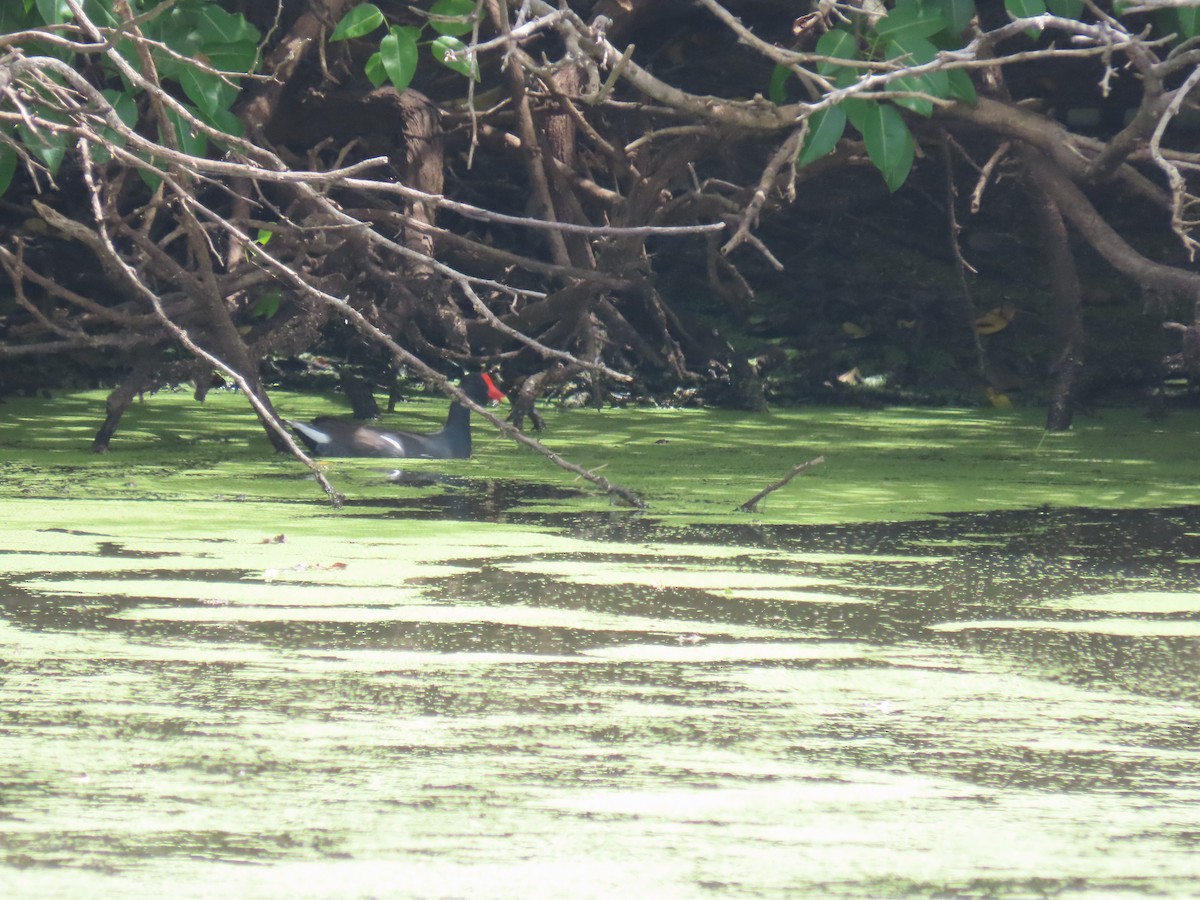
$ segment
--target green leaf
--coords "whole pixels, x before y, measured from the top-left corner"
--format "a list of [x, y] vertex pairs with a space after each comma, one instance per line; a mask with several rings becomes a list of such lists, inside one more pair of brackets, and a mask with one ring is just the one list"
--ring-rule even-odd
[[15, 174], [19, 158], [17, 152], [7, 144], [0, 144], [0, 197], [5, 194], [9, 188]]
[[[115, 48], [118, 54], [136, 71], [141, 71], [135, 43], [131, 39], [120, 38], [115, 43]], [[122, 73], [119, 76], [126, 90], [141, 92], [141, 88], [134, 87]], [[111, 68], [105, 59], [106, 70], [119, 75], [114, 64]]]
[[67, 135], [62, 132], [52, 132], [42, 126], [36, 133], [20, 125], [19, 130], [20, 136], [27, 149], [46, 166], [52, 176], [57, 173], [65, 157], [67, 146]]
[[1047, 9], [1044, 0], [1005, 0], [1005, 8], [1014, 18], [1024, 18], [1037, 16], [1046, 13]]
[[[137, 171], [140, 178], [153, 193], [162, 182], [162, 179], [155, 173], [143, 168], [139, 167]], [[162, 159], [153, 159], [154, 164], [160, 169], [166, 168]]]
[[68, 48], [37, 39], [32, 39], [22, 43], [20, 48], [22, 55], [29, 57], [36, 56], [43, 56], [55, 58], [70, 64], [74, 61], [74, 53]]
[[[17, 126], [17, 134], [29, 152], [43, 163], [52, 175], [56, 174], [65, 156], [69, 140], [75, 140], [63, 131], [52, 130], [45, 124], [39, 123], [36, 130], [21, 124]], [[39, 86], [32, 89], [31, 95], [26, 101], [31, 107], [34, 115], [45, 122], [63, 125], [69, 124], [70, 120], [67, 115], [59, 110], [50, 93], [48, 87]], [[61, 78], [54, 73], [50, 73], [50, 78], [55, 82], [61, 84]]]
[[790, 69], [777, 63], [773, 68], [770, 81], [768, 95], [770, 100], [777, 105], [784, 105], [788, 99], [786, 84], [792, 73]]
[[973, 83], [968, 73], [962, 69], [947, 70], [949, 85], [949, 96], [954, 99], [959, 100], [972, 106], [977, 104], [977, 94]]
[[[147, 20], [144, 29], [147, 37], [160, 41], [173, 51], [175, 56], [153, 47], [152, 52], [159, 74], [164, 77], [178, 80], [188, 65], [184, 60], [203, 55], [205, 41], [197, 25], [194, 9], [186, 6], [176, 6], [167, 13]], [[140, 69], [140, 61], [135, 51], [130, 51], [129, 57], [136, 68]]]
[[88, 149], [89, 157], [94, 163], [102, 165], [108, 162], [112, 159], [112, 155], [106, 146], [99, 144], [89, 144]]
[[[921, 97], [891, 97], [891, 102], [926, 118], [932, 116], [934, 105], [932, 101]], [[917, 93], [927, 93], [921, 79], [917, 78], [906, 77], [897, 79], [889, 84], [888, 88], [900, 91], [907, 91]]]
[[1179, 31], [1183, 38], [1191, 38], [1196, 36], [1200, 31], [1200, 8], [1194, 7], [1179, 7], [1175, 11], [1179, 26]]
[[[1055, 15], [1063, 18], [1078, 19], [1082, 13], [1084, 5], [1083, 0], [1046, 0], [1046, 6], [1049, 12]], [[1190, 7], [1188, 11], [1195, 12], [1195, 7]]]
[[34, 26], [34, 22], [27, 9], [22, 9], [19, 5], [11, 3], [0, 3], [0, 33], [7, 34], [21, 31]]
[[874, 107], [878, 105], [877, 101], [866, 100], [854, 97], [843, 100], [839, 106], [845, 109], [848, 120], [860, 133], [864, 133], [867, 119]]
[[[876, 101], [863, 99], [854, 96], [843, 100], [839, 105], [845, 112], [849, 121], [861, 133], [863, 129], [863, 123], [870, 107], [874, 106]], [[859, 77], [856, 71], [848, 67], [837, 73], [834, 83], [835, 87], [840, 88], [850, 87], [858, 81]]]
[[112, 9], [112, 0], [84, 0], [82, 7], [85, 15], [100, 27], [116, 27], [119, 22]]
[[193, 9], [183, 6], [176, 6], [165, 15], [148, 20], [146, 30], [147, 36], [156, 37], [178, 53], [190, 57], [199, 54], [205, 46], [205, 40], [199, 28]]
[[[974, 0], [937, 0], [935, 4], [947, 21], [947, 32], [956, 37], [960, 37], [968, 27], [972, 18], [976, 15], [976, 10]], [[1077, 3], [1083, 0], [1076, 0]]]
[[[131, 129], [135, 128], [138, 120], [138, 111], [136, 102], [130, 93], [113, 89], [105, 89], [101, 93], [124, 124]], [[124, 146], [126, 142], [125, 136], [105, 125], [101, 130], [101, 134], [104, 139], [118, 146]], [[93, 145], [90, 151], [91, 158], [98, 163], [107, 163], [111, 158], [111, 152], [103, 145]]]
[[388, 76], [383, 64], [382, 53], [376, 52], [369, 57], [366, 62], [364, 68], [366, 75], [376, 89], [387, 81]]
[[[937, 58], [938, 50], [934, 45], [924, 38], [909, 35], [899, 37], [889, 42], [885, 50], [885, 58], [903, 65], [919, 65], [932, 62]], [[901, 77], [888, 84], [890, 88], [927, 94], [932, 97], [945, 98], [950, 94], [949, 76], [943, 70], [914, 76]], [[909, 98], [893, 98], [896, 104], [926, 117], [932, 115], [933, 105], [931, 100], [913, 97]]]
[[257, 43], [260, 37], [258, 29], [247, 21], [244, 15], [228, 13], [214, 3], [208, 3], [196, 11], [196, 28], [206, 44], [229, 44], [249, 41]]
[[[817, 54], [837, 59], [855, 59], [857, 47], [855, 36], [844, 29], [832, 29], [824, 34], [818, 41], [815, 50]], [[829, 61], [817, 62], [817, 72], [822, 75], [829, 76], [836, 74], [845, 67]]]
[[875, 23], [875, 31], [880, 37], [894, 40], [908, 38], [927, 38], [945, 29], [949, 23], [940, 10], [934, 7], [916, 6], [908, 6], [893, 10]]
[[206, 47], [202, 57], [212, 68], [225, 72], [248, 73], [254, 70], [258, 61], [258, 45], [256, 41], [241, 41], [216, 46]]
[[237, 98], [239, 91], [238, 87], [228, 83], [221, 77], [201, 70], [193, 66], [189, 66], [182, 71], [179, 80], [180, 84], [188, 98], [204, 113], [212, 115], [221, 109], [228, 109]]
[[257, 232], [255, 242], [262, 246], [266, 246], [273, 237], [274, 233], [266, 229], [259, 228]]
[[915, 145], [912, 135], [899, 112], [893, 106], [875, 102], [864, 120], [862, 131], [868, 155], [882, 174], [890, 191], [896, 191], [906, 180], [915, 157]]
[[[1005, 0], [1005, 10], [1016, 19], [1038, 16], [1047, 12], [1044, 0]], [[1025, 29], [1025, 34], [1032, 38], [1037, 38], [1041, 30], [1032, 27]]]
[[798, 166], [803, 167], [831, 152], [844, 133], [847, 120], [846, 112], [840, 105], [819, 110], [809, 118], [809, 131], [797, 159]]
[[[173, 124], [179, 148], [183, 152], [193, 156], [203, 157], [207, 150], [207, 137], [203, 132], [196, 130], [173, 109], [167, 107], [166, 112], [168, 120]], [[188, 108], [188, 112], [197, 118], [201, 118], [197, 110]]]
[[245, 128], [244, 124], [241, 119], [226, 108], [221, 108], [210, 114], [201, 111], [199, 118], [207, 124], [216, 129], [234, 137], [243, 137]]
[[49, 25], [56, 25], [65, 23], [71, 20], [73, 14], [65, 0], [36, 0], [36, 7], [45, 23]]
[[[173, 109], [167, 108], [165, 112], [174, 129], [179, 149], [183, 152], [193, 156], [202, 157], [206, 155], [208, 143], [207, 135], [201, 131], [196, 130]], [[161, 180], [158, 176], [143, 169], [139, 169], [139, 176], [152, 190], [156, 190]], [[185, 106], [186, 111], [203, 122], [207, 118], [199, 110]], [[153, 160], [160, 169], [166, 168], [167, 164], [165, 160], [158, 158]], [[158, 130], [160, 141], [162, 138], [161, 126]]]
[[417, 68], [418, 52], [416, 43], [408, 33], [394, 30], [381, 40], [379, 51], [384, 69], [392, 83], [399, 92], [405, 90], [411, 81]]
[[[889, 42], [889, 48], [895, 50], [895, 55], [888, 58], [895, 59], [905, 57], [914, 65], [921, 65], [934, 62], [937, 58], [940, 51], [933, 43], [926, 39], [914, 36], [898, 36]], [[922, 77], [944, 74], [942, 72], [934, 72]]]
[[[162, 52], [156, 48], [152, 48], [151, 52], [155, 63], [156, 70], [161, 78], [178, 80], [185, 69], [185, 65], [177, 59]], [[134, 49], [130, 52], [134, 54], [132, 61], [136, 71], [141, 71], [141, 62]]]
[[[443, 35], [434, 40], [431, 45], [431, 51], [436, 60], [447, 67], [465, 76], [480, 81], [477, 67], [473, 58], [461, 53], [468, 49], [463, 42], [452, 36]], [[452, 58], [451, 54], [460, 54]]]
[[385, 22], [382, 12], [374, 4], [365, 3], [357, 6], [348, 11], [338, 23], [329, 39], [330, 42], [334, 42], [361, 37], [373, 31]]
[[430, 16], [429, 23], [434, 30], [443, 35], [460, 36], [472, 31], [476, 5], [475, 0], [438, 0], [431, 7], [429, 11]]
[[272, 318], [279, 310], [282, 297], [280, 289], [274, 289], [261, 295], [255, 304], [252, 310], [252, 315], [266, 319]]
[[122, 122], [131, 129], [136, 126], [138, 118], [138, 111], [136, 101], [129, 93], [112, 89], [105, 89], [101, 93], [108, 101]]

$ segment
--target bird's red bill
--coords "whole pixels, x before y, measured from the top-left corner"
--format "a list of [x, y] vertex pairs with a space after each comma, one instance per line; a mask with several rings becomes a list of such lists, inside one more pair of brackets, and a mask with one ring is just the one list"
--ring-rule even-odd
[[487, 373], [481, 373], [481, 377], [487, 386], [488, 390], [488, 401], [501, 401], [506, 399], [505, 394], [501, 392]]

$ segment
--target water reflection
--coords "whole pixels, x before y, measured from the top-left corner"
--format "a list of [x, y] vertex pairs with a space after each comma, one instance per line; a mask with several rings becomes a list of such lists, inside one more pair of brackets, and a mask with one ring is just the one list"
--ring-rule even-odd
[[[899, 524], [816, 527], [667, 526], [642, 516], [557, 517], [520, 511], [494, 486], [460, 495], [514, 524], [559, 531], [537, 546], [490, 534], [475, 547], [382, 539], [336, 545], [301, 539], [263, 549], [263, 569], [222, 562], [221, 543], [199, 541], [170, 550], [74, 531], [74, 557], [0, 543], [0, 750], [0, 881], [14, 897], [121, 893], [202, 895], [217, 882], [227, 894], [265, 896], [707, 896], [715, 892], [754, 896], [1189, 895], [1200, 872], [1195, 850], [1200, 799], [1200, 510], [1004, 512]], [[354, 576], [372, 558], [406, 574], [368, 585]]]

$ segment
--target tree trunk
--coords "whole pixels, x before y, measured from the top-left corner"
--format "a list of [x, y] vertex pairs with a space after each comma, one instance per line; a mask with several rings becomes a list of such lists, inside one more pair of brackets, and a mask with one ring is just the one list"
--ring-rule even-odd
[[106, 418], [95, 437], [91, 449], [97, 453], [108, 453], [111, 439], [117, 430], [124, 413], [131, 404], [134, 397], [143, 390], [150, 375], [162, 358], [161, 349], [154, 348], [136, 359], [132, 368], [109, 395], [106, 401]]
[[1058, 350], [1055, 360], [1050, 368], [1053, 380], [1045, 427], [1048, 432], [1070, 430], [1083, 362], [1084, 333], [1081, 294], [1077, 268], [1062, 213], [1054, 200], [1039, 191], [1033, 191], [1030, 195], [1036, 210], [1038, 232], [1049, 279], [1053, 305], [1053, 324]]
[[379, 409], [371, 385], [353, 373], [342, 369], [339, 374], [340, 382], [343, 392], [349, 401], [356, 419], [366, 419], [371, 420], [379, 418]]

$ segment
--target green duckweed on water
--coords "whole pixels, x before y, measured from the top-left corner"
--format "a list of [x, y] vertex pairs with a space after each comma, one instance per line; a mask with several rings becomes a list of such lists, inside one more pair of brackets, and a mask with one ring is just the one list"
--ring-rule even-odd
[[[1064, 435], [1044, 436], [1038, 411], [800, 409], [755, 416], [707, 410], [547, 410], [549, 447], [647, 497], [648, 511], [624, 509], [477, 423], [473, 460], [416, 462], [331, 460], [326, 469], [349, 503], [336, 512], [297, 463], [274, 454], [239, 396], [217, 393], [201, 407], [182, 394], [158, 394], [131, 408], [107, 456], [87, 450], [104, 408], [100, 392], [0, 404], [0, 896], [41, 897], [897, 897], [1192, 896], [1200, 873], [1194, 827], [1200, 812], [1200, 605], [1200, 479], [1195, 478], [1196, 413], [1152, 424], [1133, 411], [1101, 411]], [[732, 509], [799, 463], [821, 454], [827, 462], [795, 479], [752, 516]], [[446, 404], [433, 398], [404, 406], [397, 427], [437, 428]], [[336, 411], [330, 400], [281, 395], [277, 404], [292, 419]]]
[[[1200, 502], [1193, 449], [1200, 434], [1200, 413], [1189, 410], [1155, 423], [1136, 410], [1104, 410], [1080, 419], [1071, 433], [1045, 434], [1040, 410], [930, 409], [862, 410], [823, 408], [779, 409], [763, 415], [704, 409], [548, 410], [545, 444], [569, 459], [643, 495], [654, 517], [781, 523], [818, 523], [912, 519], [945, 512], [1038, 507], [1146, 508]], [[94, 391], [50, 399], [9, 399], [0, 409], [0, 488], [13, 497], [248, 501], [321, 503], [322, 495], [293, 460], [273, 454], [247, 405], [237, 394], [214, 393], [201, 405], [184, 393], [159, 393], [129, 409], [108, 455], [98, 457], [87, 450], [103, 413], [103, 394]], [[606, 509], [609, 501], [572, 475], [490, 431], [486, 422], [476, 421], [474, 459], [449, 461], [330, 460], [325, 465], [336, 486], [355, 502], [428, 497], [431, 488], [398, 486], [387, 478], [397, 468], [459, 482], [502, 481], [556, 486], [581, 496], [560, 496], [536, 506], [554, 513]], [[436, 428], [444, 416], [444, 400], [433, 398], [407, 404], [383, 422], [397, 427]], [[768, 498], [757, 513], [732, 515], [734, 508], [802, 462], [820, 455], [826, 460]], [[287, 417], [303, 419], [339, 410], [330, 400], [280, 394], [275, 401]], [[535, 494], [523, 508], [535, 509]]]

